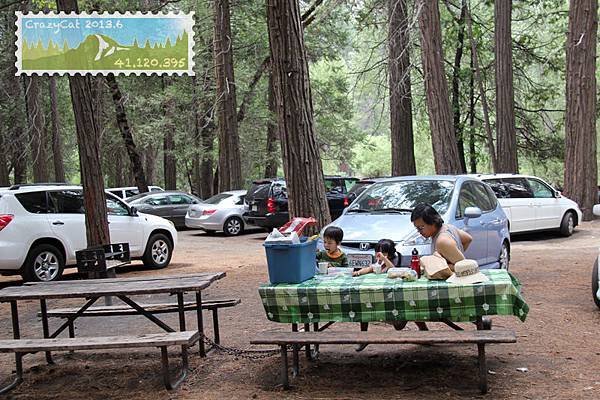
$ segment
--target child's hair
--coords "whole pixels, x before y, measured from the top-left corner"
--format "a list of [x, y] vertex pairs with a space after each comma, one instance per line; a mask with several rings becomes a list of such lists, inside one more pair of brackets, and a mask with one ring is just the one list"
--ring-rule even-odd
[[328, 238], [333, 240], [338, 244], [342, 241], [343, 237], [343, 231], [341, 228], [333, 226], [329, 226], [331, 227], [326, 228], [323, 235], [324, 238]]
[[396, 253], [395, 244], [392, 240], [388, 239], [381, 239], [375, 246], [375, 252], [380, 252], [393, 257]]

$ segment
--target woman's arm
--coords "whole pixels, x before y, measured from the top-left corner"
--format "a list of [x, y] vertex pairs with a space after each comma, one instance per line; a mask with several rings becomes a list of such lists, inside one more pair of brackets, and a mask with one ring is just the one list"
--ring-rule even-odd
[[436, 250], [448, 263], [449, 267], [453, 270], [454, 264], [459, 261], [465, 259], [464, 255], [458, 248], [455, 241], [448, 235], [440, 235], [440, 236], [436, 243]]
[[472, 237], [470, 234], [463, 230], [459, 229], [457, 229], [459, 236], [460, 239], [463, 246], [463, 249], [466, 251], [472, 241]]

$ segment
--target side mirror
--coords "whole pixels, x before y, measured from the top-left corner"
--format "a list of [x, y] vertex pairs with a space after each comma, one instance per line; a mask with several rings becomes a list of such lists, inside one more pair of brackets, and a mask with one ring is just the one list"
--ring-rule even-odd
[[595, 204], [593, 207], [593, 214], [596, 216], [600, 216], [600, 204]]
[[135, 206], [131, 206], [130, 209], [130, 216], [132, 216], [137, 217], [138, 215], [138, 211], [136, 207]]
[[555, 191], [554, 194], [554, 198], [558, 199], [561, 198], [561, 193], [559, 191]]
[[467, 207], [464, 214], [465, 218], [471, 219], [475, 219], [480, 217], [482, 214], [482, 212], [480, 208], [478, 207]]

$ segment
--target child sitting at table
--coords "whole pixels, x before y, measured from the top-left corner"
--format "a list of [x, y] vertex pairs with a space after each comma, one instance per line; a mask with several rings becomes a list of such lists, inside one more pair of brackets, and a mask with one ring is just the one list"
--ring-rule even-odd
[[339, 246], [343, 238], [343, 231], [340, 227], [331, 226], [326, 228], [323, 234], [323, 241], [325, 250], [317, 252], [316, 258], [318, 262], [327, 262], [329, 263], [328, 267], [348, 267], [348, 260], [346, 255], [341, 250]]
[[[395, 248], [395, 243], [390, 239], [382, 239], [376, 244], [375, 249], [376, 255], [375, 253], [376, 262], [383, 265], [382, 266], [381, 272], [386, 272], [390, 268], [400, 266], [400, 256], [397, 252]], [[353, 276], [358, 276], [374, 272], [373, 265], [363, 268], [357, 271], [353, 272]]]

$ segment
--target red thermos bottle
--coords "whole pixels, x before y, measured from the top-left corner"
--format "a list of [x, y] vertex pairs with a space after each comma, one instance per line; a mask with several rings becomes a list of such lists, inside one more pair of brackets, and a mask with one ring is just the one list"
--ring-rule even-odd
[[417, 248], [413, 248], [412, 252], [411, 261], [410, 267], [416, 272], [418, 278], [419, 276], [420, 278], [420, 260], [418, 254]]

